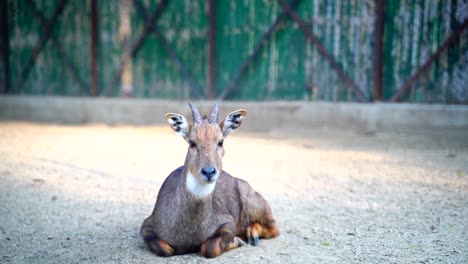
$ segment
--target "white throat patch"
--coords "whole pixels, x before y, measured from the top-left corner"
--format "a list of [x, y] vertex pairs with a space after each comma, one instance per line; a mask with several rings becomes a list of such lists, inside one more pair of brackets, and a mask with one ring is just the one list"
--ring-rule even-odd
[[202, 182], [189, 172], [187, 172], [186, 185], [190, 192], [194, 195], [199, 198], [205, 197], [213, 192], [215, 188], [216, 182], [210, 183], [206, 183]]

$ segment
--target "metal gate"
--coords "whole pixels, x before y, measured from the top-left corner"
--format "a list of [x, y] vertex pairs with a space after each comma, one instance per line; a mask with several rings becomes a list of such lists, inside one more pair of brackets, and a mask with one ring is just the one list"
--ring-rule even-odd
[[129, 0], [48, 1], [30, 0], [1, 1], [1, 64], [2, 92], [13, 94], [44, 94], [86, 96], [128, 96], [175, 99], [282, 100], [373, 101], [391, 101], [457, 103], [468, 103], [468, 63], [468, 2], [439, 0], [423, 1], [345, 0], [341, 1], [297, 0], [232, 1], [202, 1], [163, 0], [157, 1]]

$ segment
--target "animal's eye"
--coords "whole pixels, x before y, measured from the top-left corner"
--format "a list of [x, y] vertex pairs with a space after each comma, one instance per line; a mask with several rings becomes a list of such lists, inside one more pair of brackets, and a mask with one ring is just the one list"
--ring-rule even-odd
[[220, 140], [218, 143], [219, 148], [220, 147], [223, 147], [223, 144], [224, 140]]
[[196, 143], [193, 141], [189, 141], [190, 148], [195, 148], [196, 147]]

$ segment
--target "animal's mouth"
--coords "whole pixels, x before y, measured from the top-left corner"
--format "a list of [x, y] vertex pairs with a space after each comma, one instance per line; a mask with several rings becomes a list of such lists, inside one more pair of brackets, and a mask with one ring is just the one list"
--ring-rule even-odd
[[198, 176], [194, 176], [193, 174], [189, 172], [187, 176], [186, 183], [186, 185], [188, 189], [193, 194], [198, 197], [204, 197], [213, 192], [215, 188], [215, 183], [218, 176], [217, 174], [210, 177], [209, 182], [207, 178]]
[[204, 176], [202, 176], [203, 180], [206, 184], [210, 184], [215, 183], [218, 177], [218, 175], [215, 175], [209, 178]]

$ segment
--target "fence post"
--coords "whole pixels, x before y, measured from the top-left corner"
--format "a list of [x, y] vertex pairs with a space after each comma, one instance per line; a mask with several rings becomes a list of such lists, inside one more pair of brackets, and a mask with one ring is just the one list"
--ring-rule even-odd
[[375, 0], [375, 34], [374, 57], [374, 63], [373, 67], [374, 73], [373, 101], [383, 101], [383, 91], [384, 87], [383, 80], [383, 44], [384, 30], [385, 0]]
[[215, 0], [208, 0], [208, 19], [209, 23], [208, 28], [208, 39], [209, 43], [208, 48], [208, 61], [209, 65], [208, 71], [207, 94], [208, 100], [213, 100], [215, 96], [216, 68], [216, 44], [215, 35], [216, 27], [215, 8], [216, 8], [215, 4]]
[[97, 64], [98, 49], [98, 0], [89, 0], [90, 6], [90, 28], [91, 26], [90, 35], [90, 69], [91, 73], [90, 92], [90, 96], [98, 96], [98, 62]]
[[10, 83], [9, 74], [9, 47], [8, 24], [8, 10], [7, 0], [2, 0], [0, 4], [0, 32], [1, 40], [0, 38], [1, 45], [0, 43], [1, 49], [1, 64], [3, 65], [2, 70], [3, 76], [0, 77], [2, 80], [2, 87], [1, 92], [5, 94], [9, 92]]

